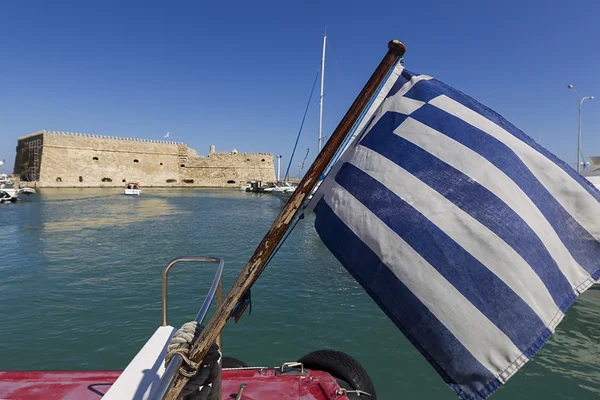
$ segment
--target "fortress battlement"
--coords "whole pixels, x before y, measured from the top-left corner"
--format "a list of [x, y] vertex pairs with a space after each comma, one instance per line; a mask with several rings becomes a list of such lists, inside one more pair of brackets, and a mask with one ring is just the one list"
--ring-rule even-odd
[[41, 135], [52, 135], [75, 136], [85, 137], [108, 140], [125, 141], [131, 141], [148, 143], [169, 144], [177, 144], [181, 145], [186, 144], [182, 142], [168, 141], [149, 139], [138, 138], [122, 137], [109, 136], [91, 133], [79, 133], [69, 132], [53, 131], [41, 130], [43, 131], [38, 131], [19, 138], [19, 140], [26, 139], [34, 136]]

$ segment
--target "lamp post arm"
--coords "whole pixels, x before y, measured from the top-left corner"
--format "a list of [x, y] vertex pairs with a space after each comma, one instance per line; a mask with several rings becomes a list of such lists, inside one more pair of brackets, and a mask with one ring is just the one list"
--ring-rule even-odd
[[579, 104], [581, 105], [582, 100], [574, 88], [574, 87], [571, 86], [570, 89], [573, 91], [577, 98]]
[[585, 96], [587, 97], [583, 97], [580, 102], [580, 107], [582, 107], [583, 102], [586, 100], [592, 100], [595, 98], [592, 96]]

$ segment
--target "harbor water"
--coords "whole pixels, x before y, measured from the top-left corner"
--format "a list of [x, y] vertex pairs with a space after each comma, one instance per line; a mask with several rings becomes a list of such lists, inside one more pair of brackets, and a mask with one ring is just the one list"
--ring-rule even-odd
[[[281, 209], [281, 203], [276, 197], [229, 190], [144, 189], [143, 196], [124, 196], [121, 189], [41, 189], [38, 194], [16, 204], [0, 204], [0, 370], [122, 370], [159, 325], [161, 316], [161, 273], [168, 262], [177, 256], [199, 255], [225, 258], [224, 289], [228, 289]], [[362, 363], [375, 382], [379, 399], [453, 399], [457, 397], [322, 244], [314, 229], [314, 215], [307, 213], [252, 289], [252, 311], [235, 324], [230, 320], [223, 333], [223, 352], [253, 365], [272, 367], [319, 349], [332, 348], [348, 352]], [[590, 399], [600, 397], [600, 291], [587, 291], [568, 312], [550, 342], [492, 399]], [[195, 316], [213, 277], [214, 265], [185, 264], [176, 266], [169, 278], [169, 324], [177, 327]]]

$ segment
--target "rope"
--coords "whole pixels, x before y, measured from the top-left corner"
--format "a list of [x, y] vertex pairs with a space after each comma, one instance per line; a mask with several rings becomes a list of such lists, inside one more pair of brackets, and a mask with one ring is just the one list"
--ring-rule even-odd
[[219, 389], [221, 384], [218, 378], [220, 374], [220, 368], [219, 361], [221, 354], [217, 345], [213, 343], [204, 359], [200, 363], [196, 363], [188, 358], [189, 351], [193, 342], [199, 336], [204, 327], [193, 320], [184, 324], [174, 335], [168, 344], [165, 359], [167, 365], [176, 354], [180, 355], [187, 368], [182, 367], [178, 370], [184, 376], [191, 378], [181, 392], [182, 396], [187, 400], [218, 400]]
[[321, 70], [318, 70], [314, 80], [310, 95], [304, 114], [296, 140], [288, 165], [284, 178], [284, 181], [287, 181], [289, 174], [289, 172], [296, 149], [303, 127], [309, 108], [313, 95], [317, 80]]

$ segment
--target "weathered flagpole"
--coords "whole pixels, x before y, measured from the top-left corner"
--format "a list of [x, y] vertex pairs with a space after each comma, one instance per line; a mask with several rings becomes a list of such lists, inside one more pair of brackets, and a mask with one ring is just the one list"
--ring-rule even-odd
[[[352, 128], [371, 98], [396, 62], [406, 51], [404, 44], [397, 40], [391, 40], [388, 45], [389, 50], [371, 77], [337, 127], [307, 172], [244, 268], [241, 272], [222, 303], [217, 309], [205, 328], [190, 350], [189, 359], [195, 362], [200, 362], [205, 356], [208, 349], [217, 338], [228, 320], [237, 303], [254, 283], [265, 266], [265, 263], [284, 235], [297, 212]], [[176, 400], [189, 379], [182, 374], [178, 375], [166, 396], [167, 399]]]

